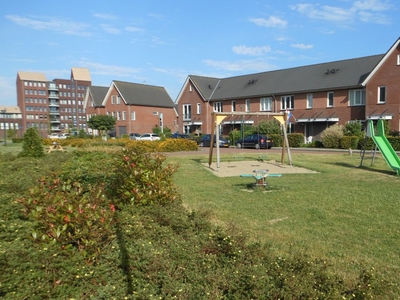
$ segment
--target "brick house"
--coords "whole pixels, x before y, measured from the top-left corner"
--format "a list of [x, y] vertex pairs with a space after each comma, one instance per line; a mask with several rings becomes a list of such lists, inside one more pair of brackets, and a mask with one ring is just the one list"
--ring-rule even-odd
[[[186, 80], [176, 101], [179, 117], [178, 121], [179, 131], [186, 133], [211, 133], [211, 112], [269, 112], [274, 113], [286, 111], [291, 111], [290, 131], [304, 133], [305, 137], [310, 137], [318, 139], [324, 129], [334, 124], [343, 124], [353, 121], [364, 121], [370, 119], [388, 119], [391, 130], [400, 130], [399, 118], [400, 104], [400, 40], [399, 38], [385, 54], [330, 62], [293, 68], [265, 72], [227, 78], [217, 78], [189, 75]], [[223, 122], [221, 128], [222, 134], [227, 134], [232, 130], [237, 129], [243, 124], [252, 124], [256, 125], [261, 121], [267, 121], [268, 117], [244, 116], [227, 117]]]
[[[174, 103], [166, 91], [164, 87], [133, 83], [114, 80], [108, 88], [104, 87], [93, 86], [88, 89], [85, 95], [84, 105], [86, 112], [88, 121], [92, 115], [104, 114], [111, 115], [116, 118], [115, 134], [120, 137], [125, 134], [134, 133], [144, 133], [151, 132], [155, 126], [160, 126], [169, 128], [173, 132], [177, 130], [177, 115]], [[97, 133], [89, 130], [90, 132], [96, 135]]]

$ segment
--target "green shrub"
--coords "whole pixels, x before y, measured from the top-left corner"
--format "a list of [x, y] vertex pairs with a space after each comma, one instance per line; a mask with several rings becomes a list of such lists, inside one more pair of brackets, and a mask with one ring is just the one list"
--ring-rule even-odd
[[23, 138], [19, 138], [16, 137], [12, 138], [12, 142], [15, 143], [22, 143], [23, 142]]
[[32, 127], [27, 130], [24, 135], [23, 140], [22, 150], [19, 154], [20, 157], [41, 157], [45, 156], [44, 150], [42, 144], [42, 140], [37, 131], [37, 129]]
[[40, 180], [38, 185], [30, 189], [29, 193], [30, 194], [17, 200], [25, 207], [25, 214], [36, 224], [31, 233], [34, 240], [40, 243], [49, 243], [54, 242], [60, 244], [60, 248], [67, 249], [72, 247], [80, 251], [87, 260], [92, 261], [96, 260], [99, 254], [103, 244], [109, 242], [108, 238], [112, 235], [113, 229], [115, 206], [105, 196], [103, 184], [89, 185], [83, 185], [78, 182], [63, 181], [55, 176], [51, 178], [44, 178]]
[[160, 154], [148, 153], [130, 149], [124, 149], [117, 157], [115, 163], [116, 166], [115, 177], [110, 187], [110, 196], [114, 197], [119, 205], [133, 204], [134, 205], [144, 205], [165, 204], [173, 202], [180, 198], [176, 188], [173, 183], [172, 176], [177, 167], [169, 164], [164, 167], [165, 155]]
[[288, 134], [288, 138], [289, 146], [294, 148], [298, 148], [302, 146], [304, 143], [304, 134], [300, 133], [291, 133], [293, 134]]
[[340, 141], [340, 148], [343, 149], [357, 149], [358, 147], [359, 141], [359, 137], [357, 136], [343, 136]]
[[322, 143], [325, 148], [339, 148], [340, 146], [340, 141], [343, 136], [343, 125], [340, 125], [336, 124], [327, 128], [323, 131], [321, 135]]
[[392, 136], [388, 136], [387, 138], [389, 142], [392, 146], [395, 151], [400, 151], [400, 137], [397, 136], [393, 137]]
[[271, 137], [274, 142], [274, 146], [277, 147], [282, 147], [283, 143], [283, 138], [282, 134], [270, 134], [269, 137]]

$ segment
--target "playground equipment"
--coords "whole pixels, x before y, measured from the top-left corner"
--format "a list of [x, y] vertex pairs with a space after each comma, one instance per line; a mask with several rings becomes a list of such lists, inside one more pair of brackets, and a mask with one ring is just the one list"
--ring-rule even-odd
[[[371, 137], [375, 144], [379, 149], [382, 155], [389, 166], [395, 171], [396, 171], [397, 175], [400, 175], [400, 159], [389, 142], [385, 136], [384, 131], [384, 125], [383, 120], [378, 120], [377, 127], [377, 131], [376, 135], [375, 132], [372, 120], [368, 120], [367, 128], [367, 132], [366, 136]], [[365, 151], [365, 146], [362, 153], [362, 157], [360, 165], [361, 167], [363, 162]], [[375, 150], [374, 153], [375, 156]]]
[[280, 177], [283, 175], [281, 174], [268, 174], [268, 170], [264, 169], [265, 170], [254, 170], [253, 173], [255, 174], [241, 174], [240, 177], [253, 178], [255, 179], [254, 187], [266, 187], [267, 185], [266, 177]]
[[[222, 121], [228, 116], [242, 116], [246, 115], [265, 116], [272, 116], [279, 121], [282, 127], [282, 131], [284, 136], [283, 141], [281, 159], [281, 163], [284, 164], [285, 149], [287, 152], [290, 166], [292, 164], [292, 160], [289, 145], [286, 129], [286, 126], [288, 118], [288, 112], [275, 113], [263, 112], [249, 113], [251, 112], [212, 112], [212, 124], [211, 128], [213, 128], [211, 136], [211, 140], [210, 144], [213, 145], [214, 137], [214, 131], [216, 134], [216, 140], [219, 140], [219, 127]], [[217, 171], [220, 167], [220, 151], [218, 143], [216, 144], [217, 160]], [[209, 167], [211, 166], [213, 153], [213, 147], [210, 147], [209, 154]]]

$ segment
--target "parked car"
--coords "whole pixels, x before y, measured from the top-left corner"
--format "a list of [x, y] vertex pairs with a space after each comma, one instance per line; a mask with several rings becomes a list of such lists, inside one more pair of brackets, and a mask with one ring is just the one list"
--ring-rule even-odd
[[273, 145], [273, 140], [264, 135], [260, 134], [253, 134], [246, 136], [242, 139], [236, 141], [236, 144], [237, 148], [253, 148], [257, 149], [264, 148], [270, 149]]
[[149, 140], [151, 141], [160, 140], [160, 138], [158, 134], [150, 133], [144, 133], [146, 134], [142, 134], [139, 138], [138, 136], [137, 140]]
[[[200, 147], [210, 147], [211, 139], [211, 134], [204, 134], [201, 138], [199, 144]], [[219, 146], [222, 147], [228, 147], [230, 146], [230, 142], [229, 140], [224, 138], [221, 135], [219, 138]], [[216, 147], [216, 137], [214, 134], [214, 147]]]
[[141, 135], [138, 133], [130, 133], [129, 136], [130, 139], [133, 140], [137, 140]]
[[59, 137], [59, 139], [65, 139], [70, 137], [70, 134], [68, 133], [62, 133]]
[[59, 139], [59, 137], [58, 133], [50, 133], [52, 134], [48, 135], [48, 138], [53, 139]]
[[179, 139], [187, 139], [192, 140], [197, 142], [197, 140], [189, 135], [187, 134], [174, 133], [169, 137]]

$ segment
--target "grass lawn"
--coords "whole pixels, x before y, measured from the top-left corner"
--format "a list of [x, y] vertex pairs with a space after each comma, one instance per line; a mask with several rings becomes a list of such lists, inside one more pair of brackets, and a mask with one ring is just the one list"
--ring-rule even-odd
[[[182, 192], [185, 205], [191, 209], [209, 211], [214, 222], [223, 226], [233, 225], [252, 239], [268, 243], [277, 254], [285, 255], [292, 251], [304, 251], [311, 255], [329, 260], [336, 271], [349, 278], [353, 277], [355, 266], [361, 265], [367, 268], [373, 268], [391, 282], [396, 283], [400, 281], [400, 218], [399, 188], [400, 179], [386, 164], [381, 156], [376, 157], [374, 165], [370, 167], [370, 159], [364, 159], [364, 167], [358, 168], [361, 157], [357, 154], [301, 154], [291, 153], [294, 165], [319, 171], [319, 174], [285, 174], [280, 178], [268, 178], [269, 188], [268, 192], [255, 191], [251, 192], [246, 191], [249, 181], [239, 177], [217, 177], [200, 165], [209, 161], [207, 156], [168, 157], [168, 163], [178, 163], [180, 167], [176, 175], [176, 183]], [[280, 160], [280, 154], [268, 154], [268, 159]], [[247, 155], [239, 160], [255, 160], [258, 156]], [[236, 160], [235, 156], [221, 156], [222, 160]]]

